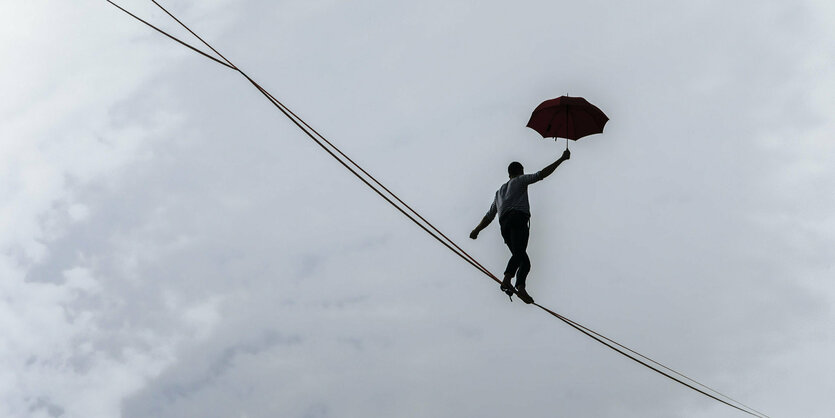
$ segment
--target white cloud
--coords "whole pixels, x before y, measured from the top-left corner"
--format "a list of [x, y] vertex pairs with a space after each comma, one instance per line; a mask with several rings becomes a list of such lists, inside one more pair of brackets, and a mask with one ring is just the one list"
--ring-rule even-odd
[[[508, 303], [494, 286], [426, 237], [307, 141], [237, 75], [181, 48], [101, 2], [60, 5], [31, 2], [2, 6], [0, 54], [22, 64], [0, 68], [0, 90], [14, 99], [0, 103], [0, 325], [0, 394], [3, 416], [507, 416], [740, 416], [735, 412], [638, 368], [534, 310]], [[593, 98], [612, 118], [605, 134], [572, 144], [573, 159], [533, 192], [532, 291], [544, 303], [776, 416], [824, 417], [831, 411], [826, 375], [835, 367], [824, 355], [833, 347], [829, 253], [834, 237], [832, 186], [829, 89], [832, 36], [822, 4], [645, 2], [620, 6], [607, 3], [412, 3], [323, 1], [286, 3], [166, 2], [244, 68], [492, 268], [500, 271], [507, 255], [492, 225], [477, 242], [464, 242], [466, 234], [481, 217], [509, 159], [520, 159], [530, 171], [548, 163], [562, 148], [523, 129], [529, 110], [542, 99], [567, 92]], [[124, 5], [185, 37], [185, 33], [147, 2], [127, 1]], [[817, 390], [799, 390], [805, 378], [821, 382]]]

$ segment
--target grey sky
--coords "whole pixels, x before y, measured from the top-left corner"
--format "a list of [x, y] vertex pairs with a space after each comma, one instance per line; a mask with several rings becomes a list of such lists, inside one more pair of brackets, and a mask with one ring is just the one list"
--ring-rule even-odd
[[[531, 307], [509, 302], [495, 285], [424, 234], [313, 145], [240, 76], [168, 40], [101, 1], [51, 2], [0, 2], [0, 237], [0, 416], [19, 417], [507, 417], [740, 417], [744, 415], [647, 371]], [[509, 257], [494, 223], [473, 242], [466, 236], [483, 216], [512, 159], [534, 172], [556, 159], [564, 147], [524, 127], [531, 110], [543, 100], [568, 93], [588, 98], [611, 117], [605, 133], [572, 143], [572, 158], [546, 180], [531, 187], [532, 222], [530, 291], [537, 301], [775, 417], [829, 417], [834, 407], [833, 251], [835, 244], [833, 143], [835, 8], [826, 1], [651, 2], [287, 1], [170, 0], [163, 3], [496, 273]], [[125, 0], [118, 3], [185, 38], [183, 31], [145, 0]]]

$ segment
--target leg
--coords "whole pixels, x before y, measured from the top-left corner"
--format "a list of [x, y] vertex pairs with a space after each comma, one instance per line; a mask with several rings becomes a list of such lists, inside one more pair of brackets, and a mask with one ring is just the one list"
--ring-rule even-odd
[[516, 272], [516, 287], [521, 289], [525, 288], [526, 278], [530, 270], [531, 266], [530, 260], [526, 252], [529, 236], [528, 219], [520, 219], [516, 228], [513, 228], [511, 235], [511, 250], [513, 257], [516, 261], [518, 268]]
[[517, 276], [517, 287], [524, 287], [525, 279], [530, 269], [530, 261], [526, 253], [526, 249], [529, 237], [529, 232], [528, 215], [521, 213], [511, 213], [502, 221], [502, 235], [506, 243], [512, 254], [505, 270], [505, 278]]
[[516, 285], [517, 288], [525, 288], [526, 282], [526, 278], [531, 268], [531, 264], [529, 259], [526, 253], [522, 256], [524, 257], [521, 263], [517, 272], [517, 276]]
[[508, 215], [507, 217], [500, 219], [501, 233], [504, 241], [510, 250], [512, 255], [508, 262], [508, 263], [504, 272], [504, 282], [510, 283], [510, 279], [514, 277], [519, 267], [519, 260], [513, 251], [513, 240], [515, 225], [513, 215]]
[[514, 293], [512, 279], [516, 274], [519, 267], [519, 257], [514, 256], [512, 249], [513, 248], [512, 244], [513, 230], [516, 226], [512, 215], [500, 218], [501, 233], [505, 243], [506, 243], [511, 251], [512, 255], [508, 263], [504, 273], [504, 277], [501, 283], [500, 289], [510, 297], [512, 302], [512, 296]]
[[513, 258], [518, 266], [516, 284], [516, 293], [519, 298], [527, 304], [534, 303], [533, 299], [525, 290], [527, 275], [530, 269], [530, 261], [526, 251], [529, 235], [529, 216], [520, 215], [517, 219], [514, 226], [510, 232], [509, 246], [513, 254]]

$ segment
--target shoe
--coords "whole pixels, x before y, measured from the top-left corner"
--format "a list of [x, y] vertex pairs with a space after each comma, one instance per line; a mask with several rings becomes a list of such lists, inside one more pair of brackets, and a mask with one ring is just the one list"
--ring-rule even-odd
[[526, 304], [530, 304], [534, 303], [534, 301], [532, 297], [527, 293], [524, 287], [520, 288], [516, 288], [516, 293], [519, 298]]
[[512, 296], [514, 293], [513, 287], [511, 283], [511, 278], [506, 278], [501, 284], [500, 289], [509, 296], [509, 297], [512, 302]]

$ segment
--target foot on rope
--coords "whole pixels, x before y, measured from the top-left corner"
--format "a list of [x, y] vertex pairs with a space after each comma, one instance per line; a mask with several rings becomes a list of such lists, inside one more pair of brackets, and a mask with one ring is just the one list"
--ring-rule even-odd
[[513, 287], [511, 283], [511, 277], [505, 277], [505, 278], [501, 284], [500, 288], [503, 292], [509, 296], [511, 303], [512, 301], [512, 296], [514, 293]]
[[524, 287], [518, 288], [517, 286], [516, 291], [517, 296], [525, 303], [528, 304], [532, 304], [534, 301], [532, 297], [527, 293]]

